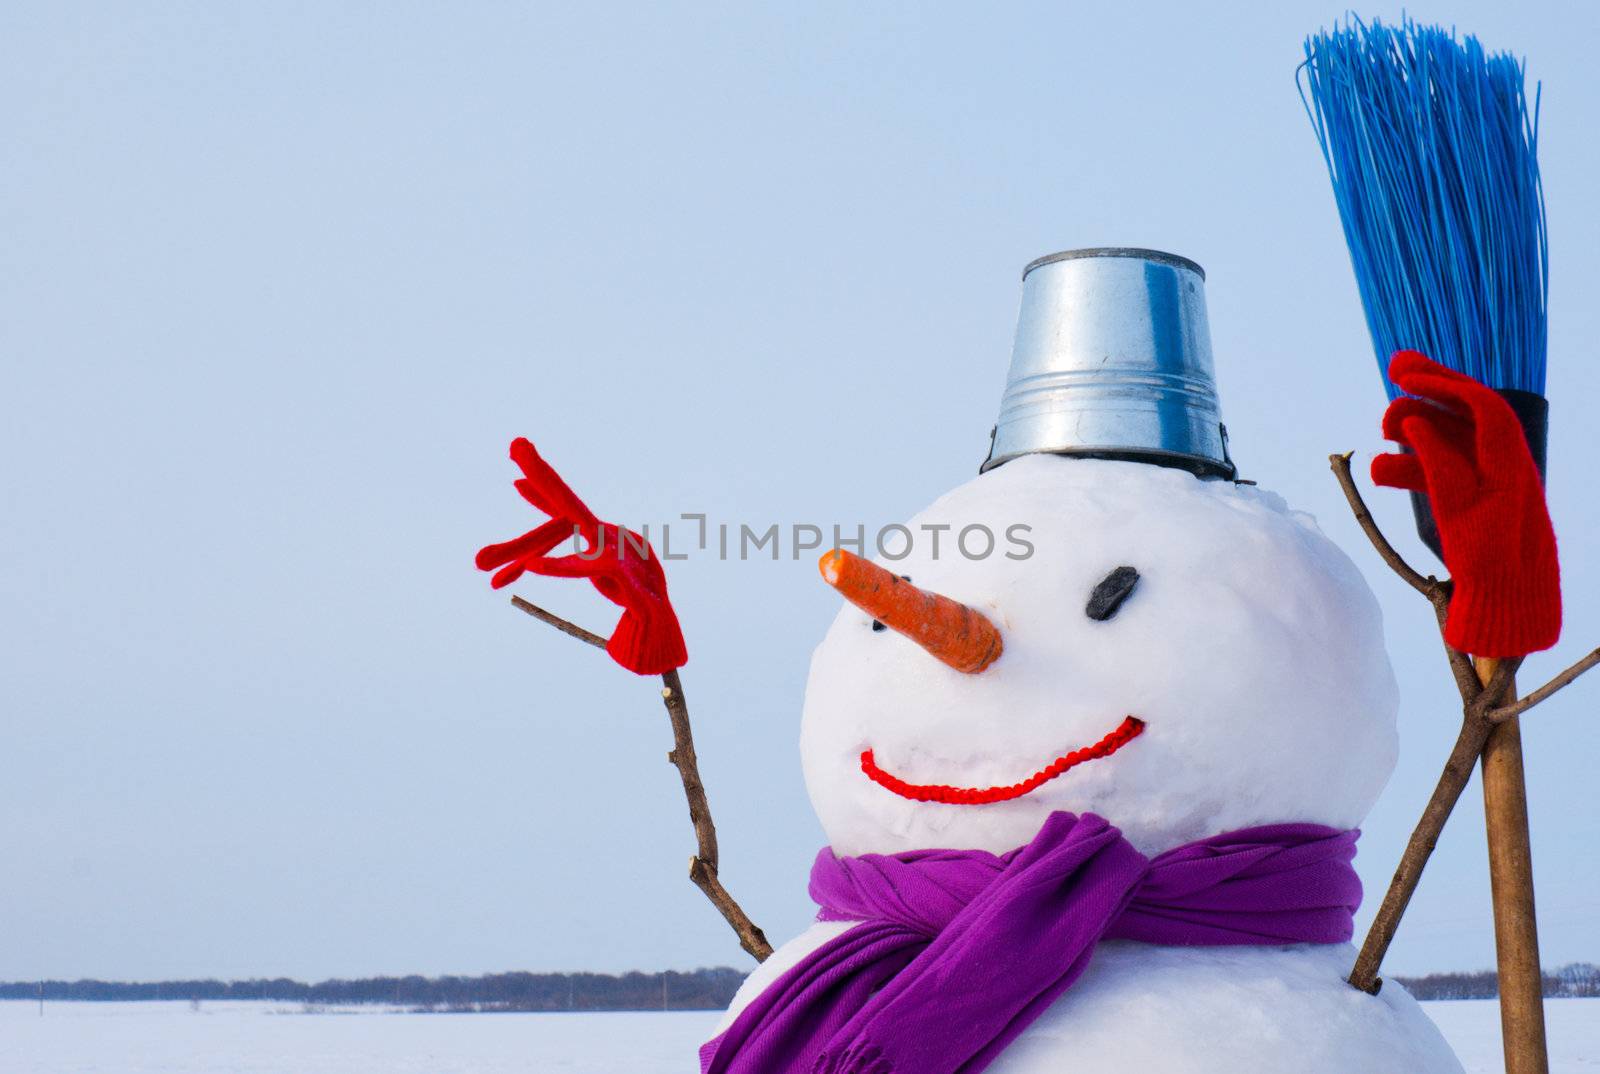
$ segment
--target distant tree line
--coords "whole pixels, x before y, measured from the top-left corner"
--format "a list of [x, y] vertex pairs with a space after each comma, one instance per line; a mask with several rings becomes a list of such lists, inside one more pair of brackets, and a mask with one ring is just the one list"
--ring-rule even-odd
[[0, 999], [71, 1001], [183, 1000], [188, 1001], [243, 1000], [291, 1001], [307, 1005], [338, 1004], [387, 1004], [416, 1009], [454, 1011], [550, 1011], [695, 1010], [726, 1008], [745, 975], [736, 969], [721, 967], [687, 972], [604, 974], [539, 974], [518, 972], [469, 977], [378, 977], [352, 980], [332, 979], [310, 984], [285, 978], [223, 981], [213, 979], [131, 983], [93, 980], [0, 983]]
[[[307, 1005], [385, 1004], [420, 1010], [461, 1011], [568, 1011], [699, 1010], [726, 1008], [745, 975], [733, 968], [719, 967], [688, 972], [606, 974], [538, 974], [519, 972], [469, 977], [380, 977], [307, 983], [284, 978], [223, 981], [213, 979], [152, 982], [56, 981], [0, 983], [0, 999], [64, 1001], [214, 1000], [262, 1000], [295, 1002]], [[1490, 999], [1498, 996], [1495, 971], [1393, 978], [1419, 1000]], [[1544, 994], [1548, 997], [1600, 997], [1600, 965], [1574, 962], [1544, 975]]]
[[[1394, 977], [1418, 1000], [1489, 999], [1498, 997], [1497, 973], [1492, 970], [1473, 973], [1443, 973], [1417, 977]], [[1546, 971], [1543, 976], [1543, 991], [1546, 998], [1567, 997], [1600, 997], [1600, 966], [1589, 963], [1572, 963], [1553, 971]]]

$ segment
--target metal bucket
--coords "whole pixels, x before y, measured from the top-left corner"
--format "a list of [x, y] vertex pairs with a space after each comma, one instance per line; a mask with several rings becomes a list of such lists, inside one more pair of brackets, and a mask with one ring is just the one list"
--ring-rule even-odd
[[987, 470], [1026, 453], [1049, 453], [1135, 460], [1183, 468], [1204, 476], [1235, 478], [1217, 398], [1204, 293], [1204, 270], [1186, 258], [1147, 249], [1094, 248], [1057, 253], [1035, 260], [1024, 269], [1021, 307], [1009, 373], [988, 457], [980, 469]]

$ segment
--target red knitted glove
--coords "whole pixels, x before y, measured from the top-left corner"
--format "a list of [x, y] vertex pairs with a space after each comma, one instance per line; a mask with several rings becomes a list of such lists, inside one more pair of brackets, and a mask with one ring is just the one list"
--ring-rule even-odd
[[[642, 675], [661, 674], [686, 663], [687, 655], [681, 629], [668, 597], [663, 568], [647, 542], [633, 531], [598, 520], [524, 437], [512, 442], [509, 454], [526, 475], [514, 485], [527, 501], [552, 518], [519, 538], [480, 549], [475, 562], [482, 571], [500, 568], [491, 581], [495, 589], [512, 583], [526, 571], [548, 576], [588, 578], [602, 595], [625, 610], [607, 645], [607, 651], [620, 666]], [[584, 552], [550, 559], [547, 554], [575, 533], [584, 541]]]
[[1486, 657], [1516, 657], [1554, 645], [1560, 633], [1561, 611], [1557, 550], [1540, 477], [1515, 413], [1499, 394], [1469, 377], [1439, 365], [1416, 351], [1398, 351], [1391, 360], [1389, 378], [1407, 394], [1391, 402], [1383, 420], [1383, 436], [1411, 449], [1412, 453], [1377, 455], [1372, 464], [1374, 483], [1426, 494], [1438, 526], [1445, 563], [1455, 584], [1445, 627], [1446, 642], [1459, 651]]

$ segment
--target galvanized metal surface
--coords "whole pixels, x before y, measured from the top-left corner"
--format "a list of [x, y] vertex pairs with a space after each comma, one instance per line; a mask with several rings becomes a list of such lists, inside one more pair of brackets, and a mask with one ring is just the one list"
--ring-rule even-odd
[[1204, 272], [1196, 263], [1172, 254], [1132, 248], [1098, 248], [1057, 253], [1034, 261], [1024, 270], [1022, 302], [1008, 379], [985, 470], [1024, 454], [1043, 452], [1133, 459], [1184, 468], [1208, 476], [1235, 477], [1217, 397], [1204, 295]]

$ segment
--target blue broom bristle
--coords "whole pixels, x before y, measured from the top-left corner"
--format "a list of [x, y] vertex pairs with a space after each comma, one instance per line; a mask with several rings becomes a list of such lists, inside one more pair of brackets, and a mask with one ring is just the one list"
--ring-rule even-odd
[[[1405, 21], [1399, 28], [1354, 20], [1307, 38], [1301, 93], [1327, 162], [1369, 329], [1381, 370], [1395, 350], [1414, 349], [1489, 385], [1544, 394], [1546, 359], [1547, 244], [1544, 205], [1537, 160], [1538, 88], [1530, 110], [1522, 64], [1506, 53], [1486, 54], [1477, 38]], [[1384, 376], [1391, 398], [1400, 393]]]

